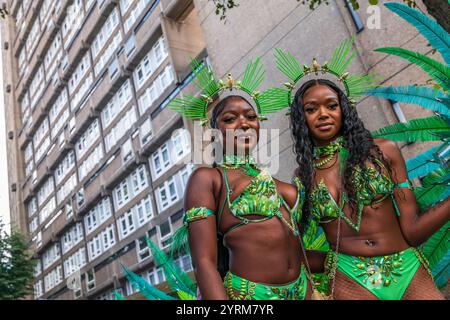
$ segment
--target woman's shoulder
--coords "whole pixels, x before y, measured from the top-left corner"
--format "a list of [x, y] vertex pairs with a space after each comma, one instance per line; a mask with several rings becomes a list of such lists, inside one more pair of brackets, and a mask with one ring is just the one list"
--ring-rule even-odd
[[220, 177], [220, 174], [217, 168], [207, 167], [199, 167], [194, 170], [190, 176], [188, 184], [190, 186], [197, 185], [202, 184], [200, 185], [208, 184], [212, 182], [214, 182], [219, 181]]
[[378, 146], [380, 150], [386, 158], [393, 158], [401, 154], [401, 152], [396, 142], [388, 139], [382, 138], [375, 138], [374, 140], [374, 144]]

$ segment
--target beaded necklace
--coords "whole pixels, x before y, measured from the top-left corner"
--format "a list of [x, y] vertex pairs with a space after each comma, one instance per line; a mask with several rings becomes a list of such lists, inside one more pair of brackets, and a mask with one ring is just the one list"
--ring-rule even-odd
[[313, 164], [315, 168], [318, 168], [333, 160], [334, 157], [336, 153], [340, 151], [340, 150], [344, 144], [344, 138], [341, 136], [335, 140], [328, 145], [324, 146], [316, 147], [314, 147], [313, 154], [313, 159], [316, 160], [324, 156], [326, 156], [326, 158], [320, 161]]
[[253, 157], [248, 155], [242, 157], [234, 155], [224, 155], [223, 161], [217, 165], [228, 170], [231, 169], [239, 169], [249, 176], [254, 177], [258, 176], [261, 171]]

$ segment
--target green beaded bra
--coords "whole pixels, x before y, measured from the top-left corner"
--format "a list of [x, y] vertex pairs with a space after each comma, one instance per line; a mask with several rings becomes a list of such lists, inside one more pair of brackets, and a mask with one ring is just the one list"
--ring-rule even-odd
[[[298, 190], [298, 195], [296, 203], [294, 207], [290, 208], [284, 199], [278, 194], [275, 182], [270, 174], [267, 170], [258, 168], [251, 157], [243, 160], [243, 162], [235, 157], [225, 157], [225, 161], [218, 165], [224, 169], [224, 177], [227, 190], [226, 198], [220, 209], [218, 217], [219, 225], [225, 205], [227, 204], [232, 215], [242, 221], [228, 230], [223, 235], [242, 225], [248, 224], [250, 222], [261, 222], [276, 217], [288, 226], [295, 235], [299, 234], [297, 226], [301, 219], [302, 207], [304, 200], [304, 189], [299, 179], [295, 180]], [[229, 199], [232, 192], [229, 185], [227, 174], [227, 169], [240, 169], [253, 178], [240, 194], [232, 201]], [[290, 212], [291, 220], [290, 222], [283, 217], [280, 210], [283, 205]], [[258, 219], [250, 219], [247, 217], [255, 215], [262, 217]]]
[[[393, 195], [394, 188], [411, 187], [409, 180], [397, 185], [392, 182], [391, 178], [379, 172], [375, 169], [371, 167], [366, 167], [362, 168], [358, 167], [355, 169], [353, 182], [356, 190], [357, 212], [357, 218], [356, 223], [349, 219], [342, 210], [348, 201], [348, 196], [346, 192], [341, 194], [340, 204], [334, 199], [330, 193], [328, 188], [323, 179], [313, 188], [310, 195], [311, 207], [311, 212], [314, 218], [323, 223], [327, 223], [337, 219], [340, 215], [354, 230], [359, 231], [363, 208], [368, 205], [372, 205], [383, 201], [391, 195], [397, 214], [398, 212]], [[345, 142], [341, 136], [330, 145], [323, 147], [316, 147], [314, 150], [315, 157], [326, 156], [339, 152], [339, 158], [346, 157], [347, 151], [345, 147]], [[340, 158], [340, 172], [342, 172], [342, 164], [344, 160]], [[379, 160], [375, 160], [381, 167], [385, 167]], [[373, 200], [381, 195], [381, 198]]]

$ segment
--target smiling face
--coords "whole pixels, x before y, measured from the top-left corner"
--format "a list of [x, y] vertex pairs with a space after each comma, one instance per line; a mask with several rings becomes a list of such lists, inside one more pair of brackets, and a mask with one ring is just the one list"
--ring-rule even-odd
[[342, 125], [342, 113], [337, 93], [325, 85], [317, 84], [306, 90], [303, 96], [303, 109], [306, 121], [310, 134], [317, 145], [325, 145], [330, 143], [340, 132]]
[[260, 125], [258, 117], [254, 109], [244, 98], [234, 97], [226, 101], [226, 105], [217, 117], [217, 127], [221, 132], [224, 140], [224, 149], [226, 153], [229, 148], [233, 145], [233, 153], [241, 155], [247, 154], [257, 145], [259, 138], [259, 133]]

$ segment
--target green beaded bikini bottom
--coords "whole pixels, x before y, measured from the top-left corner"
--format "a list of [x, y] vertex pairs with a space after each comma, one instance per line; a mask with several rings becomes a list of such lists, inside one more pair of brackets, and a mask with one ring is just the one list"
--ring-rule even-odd
[[[401, 300], [405, 291], [409, 285], [421, 263], [429, 273], [430, 272], [427, 261], [422, 252], [415, 248], [409, 248], [401, 252], [389, 255], [369, 257], [357, 257], [339, 253], [337, 258], [337, 269], [343, 273], [352, 280], [358, 283], [374, 295], [381, 300]], [[327, 256], [326, 263], [326, 271], [328, 275], [334, 274], [333, 270], [333, 259], [337, 253], [330, 251]]]
[[224, 286], [226, 290], [228, 298], [232, 300], [304, 300], [306, 295], [307, 285], [307, 281], [306, 274], [302, 265], [300, 274], [297, 280], [286, 285], [269, 285], [257, 283], [250, 281], [228, 272], [224, 280]]

